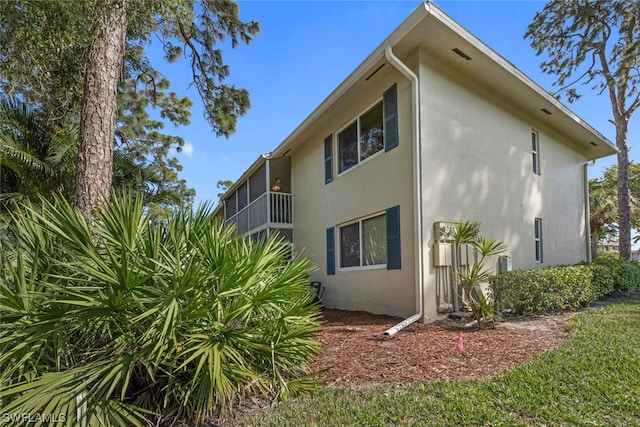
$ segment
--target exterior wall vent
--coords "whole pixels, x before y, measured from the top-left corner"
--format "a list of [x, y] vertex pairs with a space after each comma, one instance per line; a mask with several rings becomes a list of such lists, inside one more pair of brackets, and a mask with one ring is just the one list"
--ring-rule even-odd
[[455, 53], [466, 60], [471, 60], [472, 58], [463, 52], [459, 49], [457, 48], [452, 49], [454, 53]]
[[386, 65], [386, 63], [384, 63], [382, 64], [372, 72], [369, 76], [365, 78], [365, 81], [367, 81], [371, 79], [378, 71]]

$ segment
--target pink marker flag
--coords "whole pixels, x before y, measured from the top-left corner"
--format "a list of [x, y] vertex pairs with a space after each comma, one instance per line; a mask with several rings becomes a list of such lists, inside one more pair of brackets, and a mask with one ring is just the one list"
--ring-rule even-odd
[[459, 332], [458, 343], [458, 347], [459, 351], [463, 351], [464, 349], [463, 339], [463, 335], [462, 331]]

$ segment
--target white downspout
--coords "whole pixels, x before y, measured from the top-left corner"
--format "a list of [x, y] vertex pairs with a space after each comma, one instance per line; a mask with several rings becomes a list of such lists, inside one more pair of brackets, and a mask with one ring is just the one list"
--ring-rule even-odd
[[415, 73], [397, 58], [393, 53], [391, 46], [387, 46], [385, 50], [385, 55], [388, 61], [412, 82], [413, 126], [412, 136], [414, 165], [413, 166], [414, 190], [414, 226], [417, 231], [415, 256], [416, 266], [416, 293], [417, 295], [416, 306], [417, 313], [385, 331], [384, 334], [391, 337], [404, 328], [415, 322], [420, 320], [423, 316], [423, 308], [424, 304], [423, 297], [423, 252], [422, 245], [423, 241], [422, 220], [421, 186], [422, 178], [422, 167], [420, 141], [420, 113], [419, 90], [419, 80]]
[[585, 210], [586, 232], [586, 258], [587, 262], [591, 262], [593, 255], [591, 251], [591, 245], [590, 222], [590, 211], [589, 190], [588, 171], [588, 167], [595, 164], [595, 160], [589, 162], [583, 163], [584, 196]]

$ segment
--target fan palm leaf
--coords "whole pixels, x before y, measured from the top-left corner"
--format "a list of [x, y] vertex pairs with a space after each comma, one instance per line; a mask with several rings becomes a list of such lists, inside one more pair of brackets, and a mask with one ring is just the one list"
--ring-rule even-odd
[[73, 190], [75, 168], [74, 161], [77, 148], [77, 126], [66, 119], [55, 123], [46, 120], [47, 115], [44, 110], [33, 108], [10, 98], [2, 97], [0, 101], [0, 164], [3, 168], [3, 175], [12, 174], [16, 177], [12, 185], [2, 189], [3, 194], [23, 195], [35, 202], [41, 197], [51, 198], [55, 192], [70, 198]]

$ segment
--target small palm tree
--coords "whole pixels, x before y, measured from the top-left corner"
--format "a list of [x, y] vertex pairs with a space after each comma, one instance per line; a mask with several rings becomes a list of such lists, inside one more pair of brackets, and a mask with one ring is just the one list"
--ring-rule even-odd
[[[50, 201], [57, 194], [71, 201], [74, 197], [75, 179], [75, 160], [78, 146], [79, 130], [77, 123], [68, 118], [51, 120], [44, 109], [33, 108], [10, 98], [2, 97], [0, 101], [0, 201], [6, 210], [15, 202], [26, 200], [36, 204], [42, 197]], [[140, 160], [125, 145], [114, 150], [114, 167], [112, 188], [116, 191], [127, 191], [136, 195], [141, 193], [146, 208], [153, 214], [154, 218], [166, 218], [176, 207], [190, 207], [195, 193], [186, 187], [184, 180], [179, 180], [174, 171], [161, 168], [155, 163], [148, 162], [142, 155]]]
[[3, 96], [0, 100], [0, 183], [1, 193], [4, 200], [28, 199], [34, 202], [40, 197], [51, 199], [54, 194], [60, 194], [69, 200], [72, 196], [75, 176], [74, 160], [77, 149], [78, 127], [66, 119], [54, 124], [46, 120], [46, 115], [42, 110], [30, 108], [25, 104]]
[[209, 207], [204, 205], [195, 212], [180, 210], [162, 222], [154, 221], [146, 214], [140, 197], [114, 197], [91, 223], [64, 200], [44, 201], [39, 209], [27, 207], [16, 216], [12, 231], [18, 240], [16, 251], [1, 246], [0, 317], [0, 413], [62, 413], [68, 425], [141, 425], [152, 419], [154, 423], [168, 423], [180, 417], [193, 426], [241, 397], [257, 393], [283, 398], [317, 385], [314, 377], [308, 377], [304, 368], [320, 349], [313, 337], [319, 326], [319, 309], [311, 304], [313, 296], [306, 281], [314, 266], [301, 255], [291, 259], [288, 247], [274, 238], [256, 242], [238, 237], [217, 223]]
[[[506, 246], [501, 242], [480, 236], [481, 228], [481, 223], [473, 221], [459, 221], [451, 226], [447, 233], [452, 243], [453, 255], [452, 267], [454, 276], [458, 281], [462, 294], [463, 303], [470, 309], [474, 318], [480, 321], [485, 318], [492, 319], [496, 317], [495, 311], [489, 299], [482, 290], [481, 285], [489, 282], [493, 272], [485, 266], [484, 262], [487, 257], [496, 256], [506, 251]], [[463, 253], [467, 253], [467, 249], [471, 250], [473, 260], [464, 261]]]

